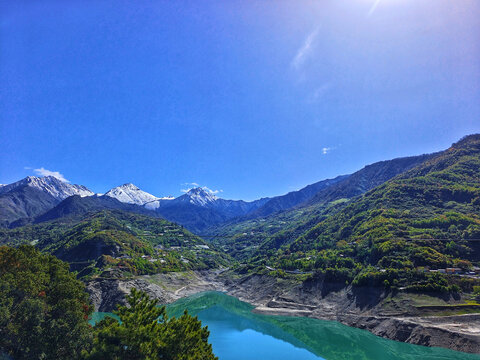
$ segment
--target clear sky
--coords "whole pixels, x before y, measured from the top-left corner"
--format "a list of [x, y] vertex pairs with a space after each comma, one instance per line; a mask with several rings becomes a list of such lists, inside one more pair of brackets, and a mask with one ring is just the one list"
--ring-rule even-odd
[[247, 199], [282, 194], [323, 179], [355, 171], [370, 163], [401, 156], [421, 154], [444, 149], [464, 135], [480, 132], [480, 0], [422, 0], [202, 1], [0, 0], [0, 183], [8, 183], [46, 170], [60, 173], [71, 182], [82, 184], [99, 193], [129, 181], [158, 196], [175, 195], [193, 182], [222, 192], [222, 198]]

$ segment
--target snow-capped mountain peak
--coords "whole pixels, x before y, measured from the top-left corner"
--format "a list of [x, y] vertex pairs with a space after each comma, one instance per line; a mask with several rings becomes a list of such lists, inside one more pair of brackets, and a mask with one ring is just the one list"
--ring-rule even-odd
[[23, 186], [27, 186], [35, 188], [47, 193], [55, 198], [59, 200], [63, 200], [73, 195], [90, 196], [95, 194], [83, 185], [70, 184], [60, 180], [53, 176], [38, 177], [32, 176], [27, 177], [14, 183], [6, 185], [0, 187], [0, 194], [6, 193], [19, 187]]
[[189, 202], [196, 205], [203, 206], [213, 203], [219, 199], [218, 197], [211, 193], [200, 187], [196, 187], [198, 188], [193, 188], [188, 191], [185, 195], [189, 198]]
[[138, 188], [138, 187], [131, 183], [127, 183], [120, 186], [114, 188], [108, 191], [105, 195], [110, 197], [115, 198], [121, 202], [130, 204], [143, 205], [159, 200], [159, 198]]

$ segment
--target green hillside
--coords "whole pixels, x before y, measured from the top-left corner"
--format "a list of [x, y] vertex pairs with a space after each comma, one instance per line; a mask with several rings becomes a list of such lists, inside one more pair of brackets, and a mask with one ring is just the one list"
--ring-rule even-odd
[[403, 287], [415, 290], [451, 291], [456, 290], [472, 291], [479, 280], [474, 276], [446, 276], [434, 270], [456, 267], [462, 272], [471, 272], [480, 259], [480, 242], [475, 240], [480, 238], [480, 135], [467, 137], [433, 158], [376, 188], [320, 222], [296, 238], [292, 243], [277, 250], [273, 247], [266, 249], [250, 261], [255, 264], [267, 264], [277, 269], [311, 271], [335, 281], [344, 281], [348, 283]]
[[[373, 163], [351, 174], [316, 183], [296, 192], [272, 199], [265, 206], [246, 218], [232, 220], [231, 222], [207, 229], [205, 233], [211, 237], [215, 244], [220, 246], [231, 255], [240, 260], [244, 260], [250, 256], [259, 249], [261, 251], [289, 244], [306, 231], [347, 205], [348, 201], [354, 199], [370, 190], [436, 156], [438, 154], [429, 154], [416, 156], [400, 158]], [[313, 185], [316, 185], [316, 191], [303, 201], [298, 199], [299, 194], [307, 190], [311, 191]], [[298, 201], [282, 212], [281, 202], [295, 197]], [[259, 219], [262, 214], [272, 214]]]
[[222, 249], [231, 256], [240, 261], [244, 261], [258, 252], [263, 252], [268, 249], [277, 248], [294, 240], [303, 233], [323, 220], [330, 214], [340, 211], [347, 203], [348, 199], [342, 199], [325, 204], [317, 204], [297, 209], [290, 210], [264, 218], [247, 220], [237, 223], [228, 224], [210, 229], [209, 233], [203, 237], [211, 242], [216, 246]]
[[61, 259], [70, 263], [73, 270], [80, 271], [81, 276], [94, 276], [105, 269], [123, 276], [130, 274], [136, 275], [172, 271], [208, 269], [226, 265], [228, 261], [228, 256], [221, 254], [200, 238], [181, 227], [168, 221], [141, 215], [119, 211], [103, 211], [87, 215], [78, 222], [74, 223], [51, 222], [34, 225], [30, 225], [10, 230], [0, 229], [0, 243], [7, 244], [14, 244], [29, 243], [46, 252], [54, 254]]

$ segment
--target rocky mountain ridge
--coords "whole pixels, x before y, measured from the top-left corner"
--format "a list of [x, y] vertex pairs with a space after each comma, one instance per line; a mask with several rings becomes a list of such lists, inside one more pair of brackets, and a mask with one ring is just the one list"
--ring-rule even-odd
[[0, 226], [7, 226], [12, 223], [21, 219], [29, 219], [38, 216], [51, 209], [65, 199], [75, 195], [85, 197], [94, 195], [94, 193], [84, 186], [66, 183], [52, 176], [40, 177], [29, 176], [17, 182], [0, 187]]

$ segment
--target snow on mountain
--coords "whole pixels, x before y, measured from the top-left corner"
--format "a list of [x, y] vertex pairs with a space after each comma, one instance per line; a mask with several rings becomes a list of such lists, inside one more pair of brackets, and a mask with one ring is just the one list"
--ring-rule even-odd
[[95, 194], [83, 185], [71, 184], [64, 182], [53, 176], [37, 177], [33, 176], [29, 176], [21, 180], [11, 184], [0, 186], [0, 194], [3, 194], [23, 186], [27, 186], [35, 188], [47, 193], [48, 194], [59, 200], [63, 200], [73, 195], [90, 196]]
[[219, 198], [211, 193], [200, 187], [196, 187], [198, 188], [193, 188], [183, 195], [175, 199], [173, 203], [183, 203], [187, 202], [194, 205], [205, 207], [215, 203]]
[[164, 205], [170, 201], [176, 199], [172, 196], [168, 196], [166, 197], [158, 198], [157, 200], [151, 201], [144, 204], [144, 207], [150, 210], [154, 210]]
[[[105, 195], [111, 197], [115, 198], [121, 202], [130, 204], [143, 205], [149, 204], [153, 204], [157, 202], [162, 199], [155, 196], [140, 189], [136, 186], [130, 183], [128, 183], [123, 185], [116, 187], [108, 191]], [[150, 205], [146, 208], [151, 208]]]
[[173, 200], [176, 198], [172, 196], [168, 196], [160, 198], [160, 200]]
[[190, 190], [187, 194], [190, 198], [190, 203], [201, 206], [205, 206], [208, 204], [214, 203], [215, 201], [219, 199], [218, 197], [205, 190], [202, 188], [195, 188]]

